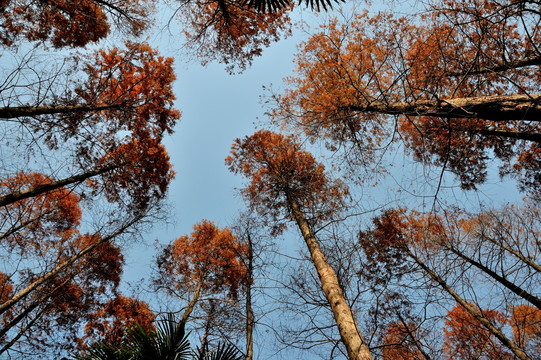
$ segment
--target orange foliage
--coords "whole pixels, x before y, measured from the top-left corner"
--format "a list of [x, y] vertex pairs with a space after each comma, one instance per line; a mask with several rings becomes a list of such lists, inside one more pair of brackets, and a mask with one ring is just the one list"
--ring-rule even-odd
[[289, 215], [290, 201], [294, 200], [300, 205], [309, 217], [312, 210], [312, 220], [329, 219], [331, 215], [339, 209], [342, 202], [343, 197], [347, 192], [346, 186], [338, 180], [331, 182], [328, 178], [323, 165], [317, 162], [309, 152], [303, 150], [299, 141], [293, 136], [286, 136], [268, 131], [262, 130], [242, 140], [236, 139], [231, 151], [231, 155], [226, 158], [226, 163], [231, 171], [241, 174], [248, 178], [250, 182], [242, 191], [244, 196], [250, 203], [251, 207], [273, 222], [276, 232], [283, 230], [284, 224], [280, 224], [281, 214], [285, 213]]
[[424, 358], [422, 354], [411, 342], [411, 337], [414, 332], [415, 327], [411, 324], [408, 324], [408, 329], [404, 324], [392, 323], [385, 329], [384, 342], [382, 352], [382, 359], [387, 360], [416, 360]]
[[147, 334], [155, 329], [153, 323], [156, 316], [150, 309], [146, 303], [138, 299], [126, 297], [119, 295], [113, 299], [110, 299], [102, 308], [89, 315], [89, 320], [84, 329], [85, 335], [78, 339], [79, 347], [85, 349], [94, 342], [101, 341], [110, 346], [117, 347], [121, 344], [126, 334], [126, 330], [133, 326], [138, 325], [142, 327]]
[[16, 40], [22, 37], [30, 41], [37, 41], [41, 42], [50, 41], [54, 47], [83, 47], [89, 43], [96, 42], [106, 37], [110, 31], [110, 25], [108, 15], [119, 18], [129, 30], [132, 34], [139, 34], [146, 25], [144, 19], [148, 14], [142, 1], [136, 0], [109, 1], [81, 0], [76, 1], [58, 0], [33, 1], [27, 0], [1, 0], [0, 5], [0, 44], [11, 46]]
[[533, 306], [524, 304], [513, 307], [509, 321], [512, 327], [515, 341], [520, 346], [526, 349], [530, 356], [535, 357], [541, 356], [541, 310]]
[[0, 272], [0, 303], [2, 303], [9, 299], [11, 295], [13, 290], [13, 286], [8, 276], [4, 273]]
[[[74, 145], [78, 163], [85, 169], [115, 168], [98, 179], [93, 179], [90, 184], [96, 194], [105, 189], [105, 195], [109, 201], [120, 202], [128, 195], [134, 202], [129, 205], [139, 209], [145, 209], [151, 199], [158, 199], [163, 197], [174, 174], [165, 148], [161, 143], [164, 133], [172, 133], [173, 128], [180, 116], [180, 112], [174, 108], [175, 95], [172, 88], [175, 77], [172, 58], [163, 58], [147, 44], [126, 43], [126, 49], [114, 48], [108, 51], [102, 50], [95, 53], [84, 65], [84, 70], [88, 76], [87, 80], [75, 89], [74, 94], [66, 96], [75, 98], [79, 106], [95, 107], [99, 110], [82, 112], [72, 111], [52, 115], [54, 122], [62, 124], [62, 129], [58, 131], [49, 131], [45, 135], [45, 141], [52, 150], [60, 143]], [[47, 131], [43, 129], [43, 121], [31, 124], [36, 131]], [[111, 106], [106, 109], [98, 109], [104, 106]]]
[[439, 216], [432, 214], [421, 214], [414, 210], [408, 211], [402, 208], [385, 210], [382, 215], [373, 219], [374, 228], [368, 231], [361, 232], [359, 236], [359, 242], [367, 258], [367, 265], [365, 269], [365, 276], [377, 282], [384, 279], [379, 279], [384, 273], [399, 277], [410, 268], [411, 264], [407, 261], [409, 251], [413, 251], [417, 247], [427, 250], [436, 249], [440, 243], [446, 241], [446, 230]]
[[[133, 201], [133, 206], [138, 209], [145, 209], [151, 199], [160, 199], [165, 196], [168, 186], [174, 175], [168, 154], [164, 146], [159, 141], [152, 138], [146, 138], [118, 145], [113, 151], [106, 154], [100, 161], [103, 167], [112, 165], [116, 169], [103, 175], [103, 179], [97, 180], [105, 191], [105, 195], [110, 202], [122, 202], [126, 193]], [[100, 188], [95, 188], [95, 192]]]
[[[160, 55], [146, 43], [133, 43], [127, 42], [124, 49], [114, 48], [108, 51], [100, 50], [84, 64], [84, 70], [88, 76], [87, 80], [75, 90], [76, 97], [84, 100], [84, 104], [95, 105], [118, 105], [117, 108], [100, 111], [99, 116], [93, 117], [90, 124], [83, 124], [88, 126], [93, 124], [102, 132], [109, 137], [111, 142], [118, 141], [114, 136], [117, 132], [128, 131], [138, 138], [148, 136], [159, 139], [165, 133], [171, 133], [174, 125], [180, 116], [180, 112], [173, 108], [175, 97], [172, 87], [175, 77], [172, 58], [165, 58]], [[69, 113], [63, 119], [72, 131], [77, 130], [83, 115], [79, 116]]]
[[97, 235], [90, 235], [86, 234], [77, 238], [75, 242], [77, 246], [77, 250], [83, 250], [88, 247], [94, 246], [97, 243], [102, 242], [92, 249], [93, 250], [79, 262], [78, 266], [88, 273], [88, 277], [86, 281], [107, 282], [116, 288], [119, 285], [122, 272], [122, 267], [124, 259], [120, 248], [116, 245], [108, 241], [100, 242], [103, 240]]
[[[388, 123], [386, 119], [369, 114], [358, 115], [349, 108], [359, 104], [380, 100], [381, 92], [391, 88], [396, 74], [390, 62], [391, 48], [396, 48], [401, 37], [408, 34], [409, 28], [403, 19], [394, 19], [388, 15], [382, 14], [370, 18], [366, 12], [356, 16], [349, 25], [340, 25], [336, 19], [326, 24], [306, 42], [301, 44], [301, 51], [296, 57], [296, 76], [287, 79], [291, 87], [284, 95], [278, 97], [279, 107], [273, 113], [273, 117], [285, 120], [294, 126], [298, 126], [312, 139], [321, 137], [328, 141], [328, 146], [335, 150], [343, 140], [353, 141], [367, 151], [364, 155], [369, 155], [372, 150], [385, 142], [385, 138], [389, 135]], [[397, 100], [401, 92], [394, 88], [384, 96], [390, 101]], [[358, 133], [363, 134], [357, 139]]]
[[291, 10], [291, 6], [275, 12], [259, 12], [252, 8], [246, 3], [228, 0], [194, 0], [189, 2], [179, 12], [179, 19], [186, 29], [184, 32], [189, 42], [189, 46], [196, 51], [197, 55], [202, 59], [203, 64], [213, 60], [217, 60], [227, 65], [228, 70], [232, 72], [237, 67], [242, 70], [252, 63], [254, 57], [260, 56], [264, 48], [277, 41], [283, 36], [287, 37], [290, 33], [290, 19], [287, 13]]
[[[447, 313], [447, 319], [445, 323], [444, 332], [443, 359], [475, 360], [484, 359], [491, 360], [499, 360], [512, 359], [513, 357], [493, 335], [481, 325], [479, 321], [475, 318], [461, 306], [457, 305]], [[495, 310], [482, 310], [482, 314], [497, 327], [501, 328], [506, 324], [508, 320], [506, 315]]]
[[[445, 0], [433, 3], [434, 8], [417, 17], [397, 18], [383, 12], [371, 17], [366, 13], [357, 15], [345, 25], [333, 20], [303, 44], [296, 60], [296, 75], [288, 79], [290, 86], [286, 93], [276, 98], [277, 106], [272, 115], [276, 121], [284, 121], [290, 126], [302, 129], [311, 140], [322, 138], [333, 151], [346, 143], [358, 150], [364, 164], [376, 158], [377, 151], [392, 140], [403, 139], [415, 158], [422, 161], [446, 166], [458, 176], [464, 189], [474, 188], [486, 179], [487, 162], [494, 154], [503, 161], [502, 171], [519, 177], [524, 188], [537, 193], [539, 186], [539, 144], [527, 136], [541, 132], [539, 122], [529, 118], [526, 109], [523, 117], [497, 120], [481, 113], [477, 119], [419, 116], [413, 110], [406, 116], [398, 110], [389, 111], [390, 105], [413, 104], [421, 100], [443, 102], [448, 99], [531, 93], [539, 90], [537, 66], [521, 66], [513, 65], [525, 59], [539, 57], [537, 46], [541, 32], [533, 11], [522, 1], [466, 1]], [[397, 129], [402, 136], [396, 136]]]
[[[79, 197], [64, 187], [34, 197], [18, 201], [1, 209], [7, 222], [2, 225], [3, 241], [9, 243], [11, 251], [27, 252], [31, 250], [39, 254], [44, 254], [52, 247], [61, 247], [73, 236], [80, 222], [82, 214], [79, 204]], [[20, 172], [14, 176], [0, 181], [0, 193], [7, 194], [28, 189], [41, 185], [50, 183], [51, 179], [47, 176], [39, 173], [24, 173]]]
[[239, 243], [237, 239], [228, 228], [220, 229], [213, 223], [207, 220], [203, 220], [194, 225], [194, 231], [188, 236], [181, 236], [170, 245], [164, 248], [163, 252], [158, 258], [159, 277], [155, 281], [156, 285], [167, 289], [183, 291], [187, 290], [194, 291], [198, 285], [202, 285], [202, 291], [216, 293], [228, 289], [228, 295], [233, 298], [237, 297], [238, 288], [246, 281], [246, 268], [242, 260], [249, 250], [246, 245]]

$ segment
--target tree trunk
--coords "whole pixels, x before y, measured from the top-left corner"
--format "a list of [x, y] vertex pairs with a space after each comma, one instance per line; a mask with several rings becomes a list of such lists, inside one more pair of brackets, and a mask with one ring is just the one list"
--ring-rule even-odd
[[[448, 130], [459, 132], [474, 134], [480, 134], [484, 136], [494, 136], [502, 138], [519, 140], [523, 140], [541, 143], [541, 133], [525, 132], [513, 131], [495, 130], [475, 129], [471, 129], [455, 127], [451, 125], [450, 127], [436, 127], [436, 129], [441, 130], [450, 131]], [[432, 128], [428, 128], [431, 130]]]
[[393, 115], [428, 116], [455, 118], [465, 118], [484, 119], [497, 121], [518, 120], [524, 120], [539, 121], [541, 118], [541, 94], [525, 95], [501, 95], [448, 99], [422, 100], [415, 100], [408, 102], [396, 102], [392, 103], [376, 102], [345, 107], [348, 110], [367, 113], [377, 113]]
[[439, 284], [443, 289], [445, 291], [454, 298], [456, 302], [460, 305], [471, 315], [480, 322], [482, 326], [488, 330], [492, 334], [501, 341], [502, 344], [512, 351], [516, 357], [522, 360], [533, 360], [518, 346], [512, 341], [504, 335], [502, 331], [496, 327], [484, 316], [480, 310], [470, 304], [459, 295], [439, 276], [408, 249], [407, 252], [410, 257], [429, 275], [432, 280]]
[[449, 246], [445, 244], [441, 244], [443, 247], [459, 257], [467, 263], [474, 266], [511, 291], [525, 300], [529, 302], [536, 307], [541, 310], [541, 299], [534, 295], [526, 291], [517, 285], [513, 283], [506, 278], [498, 274], [489, 268], [482, 264], [467, 256], [452, 246]]
[[299, 228], [305, 241], [318, 274], [323, 291], [331, 308], [343, 342], [347, 350], [349, 360], [371, 360], [373, 359], [368, 346], [362, 336], [350, 307], [347, 303], [335, 272], [326, 259], [313, 232], [304, 216], [300, 210], [299, 204], [288, 196], [287, 198], [290, 205], [293, 217]]
[[14, 192], [0, 197], [0, 206], [5, 206], [24, 199], [40, 195], [44, 193], [58, 189], [68, 185], [81, 182], [92, 177], [100, 175], [113, 170], [117, 166], [108, 166], [103, 168], [93, 170], [80, 174], [46, 184], [39, 185], [27, 190], [16, 191]]
[[247, 282], [246, 287], [246, 353], [245, 360], [253, 360], [253, 339], [254, 319], [254, 315], [252, 305], [251, 291], [253, 279], [253, 246], [250, 234], [248, 234], [248, 249], [246, 281]]
[[11, 298], [0, 305], [0, 314], [1, 314], [8, 310], [34, 290], [56, 275], [65, 268], [75, 262], [100, 245], [115, 238], [127, 230], [131, 226], [141, 219], [143, 215], [140, 215], [131, 220], [111, 235], [105, 237], [93, 244], [88, 246], [74, 255], [59, 264], [39, 278], [13, 296]]
[[123, 104], [111, 104], [107, 105], [65, 105], [53, 106], [55, 105], [38, 107], [30, 106], [6, 107], [0, 108], [0, 119], [9, 119], [23, 117], [58, 114], [76, 113], [98, 111], [112, 109], [118, 109], [125, 105]]
[[197, 283], [195, 291], [193, 296], [188, 306], [184, 312], [182, 317], [178, 325], [186, 323], [194, 308], [199, 298], [202, 286], [204, 280], [200, 278], [198, 283]]
[[[25, 318], [28, 317], [31, 312], [50, 298], [70, 281], [72, 280], [72, 276], [64, 281], [58, 286], [51, 291], [35, 301], [31, 305], [26, 308], [19, 314], [9, 321], [0, 331], [0, 339], [4, 337], [11, 328], [12, 328]], [[0, 350], [0, 354], [1, 354], [10, 348], [14, 344], [11, 342]]]

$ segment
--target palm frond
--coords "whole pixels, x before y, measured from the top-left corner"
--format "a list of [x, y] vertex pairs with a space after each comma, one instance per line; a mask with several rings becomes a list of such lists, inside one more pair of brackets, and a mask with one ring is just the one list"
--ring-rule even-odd
[[204, 360], [242, 360], [244, 357], [235, 346], [231, 344], [227, 344], [222, 342], [218, 344], [217, 348], [210, 351], [204, 358]]
[[[260, 12], [275, 12], [283, 9], [291, 5], [292, 1], [290, 0], [245, 0], [243, 4], [251, 8], [255, 9]], [[346, 1], [344, 0], [299, 0], [298, 5], [304, 4], [305, 6], [309, 7], [313, 10], [320, 11], [326, 11], [332, 9], [333, 5]]]

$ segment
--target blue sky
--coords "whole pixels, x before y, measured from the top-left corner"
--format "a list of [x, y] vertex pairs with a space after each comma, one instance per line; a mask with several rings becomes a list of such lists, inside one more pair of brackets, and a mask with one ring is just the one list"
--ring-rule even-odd
[[152, 46], [158, 42], [161, 55], [174, 57], [177, 77], [174, 90], [177, 97], [176, 106], [183, 113], [173, 135], [166, 137], [164, 142], [177, 175], [171, 184], [167, 201], [171, 205], [170, 222], [156, 224], [151, 232], [144, 236], [146, 243], [150, 245], [129, 249], [123, 278], [132, 283], [141, 277], [148, 277], [148, 270], [154, 256], [152, 243], [157, 239], [161, 243], [168, 243], [180, 236], [191, 232], [194, 224], [204, 219], [212, 220], [220, 227], [229, 225], [244, 206], [237, 189], [242, 187], [242, 178], [229, 172], [224, 162], [234, 140], [252, 134], [265, 120], [264, 110], [259, 97], [264, 94], [263, 86], [281, 87], [283, 77], [290, 75], [293, 69], [293, 57], [297, 45], [305, 35], [300, 31], [294, 31], [293, 36], [272, 45], [264, 51], [263, 56], [256, 58], [252, 66], [242, 73], [233, 75], [228, 74], [222, 64], [211, 63], [204, 67], [195, 61], [183, 61], [186, 57], [169, 35], [169, 31], [164, 31], [148, 40]]

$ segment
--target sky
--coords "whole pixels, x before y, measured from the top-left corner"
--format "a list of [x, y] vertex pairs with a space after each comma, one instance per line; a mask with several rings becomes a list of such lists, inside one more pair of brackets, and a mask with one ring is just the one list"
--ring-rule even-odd
[[[293, 57], [296, 47], [304, 35], [296, 30], [293, 36], [272, 45], [243, 73], [231, 75], [225, 71], [224, 64], [210, 63], [206, 67], [195, 61], [183, 62], [183, 55], [177, 44], [172, 44], [167, 30], [150, 39], [151, 45], [155, 39], [159, 41], [161, 55], [175, 57], [175, 66], [177, 77], [174, 88], [177, 99], [175, 105], [183, 114], [173, 134], [166, 137], [164, 143], [171, 159], [176, 175], [170, 186], [167, 202], [171, 208], [169, 223], [156, 225], [152, 231], [144, 237], [149, 244], [157, 240], [161, 243], [166, 243], [191, 232], [194, 224], [204, 219], [214, 221], [220, 228], [231, 223], [244, 206], [238, 190], [242, 187], [243, 179], [229, 172], [223, 161], [228, 155], [234, 139], [251, 135], [261, 124], [265, 118], [260, 96], [264, 95], [263, 86], [282, 86], [282, 79], [293, 71]], [[144, 274], [152, 259], [148, 256], [148, 246], [142, 254], [139, 249], [131, 249], [135, 258], [127, 259], [124, 276], [131, 281]]]

